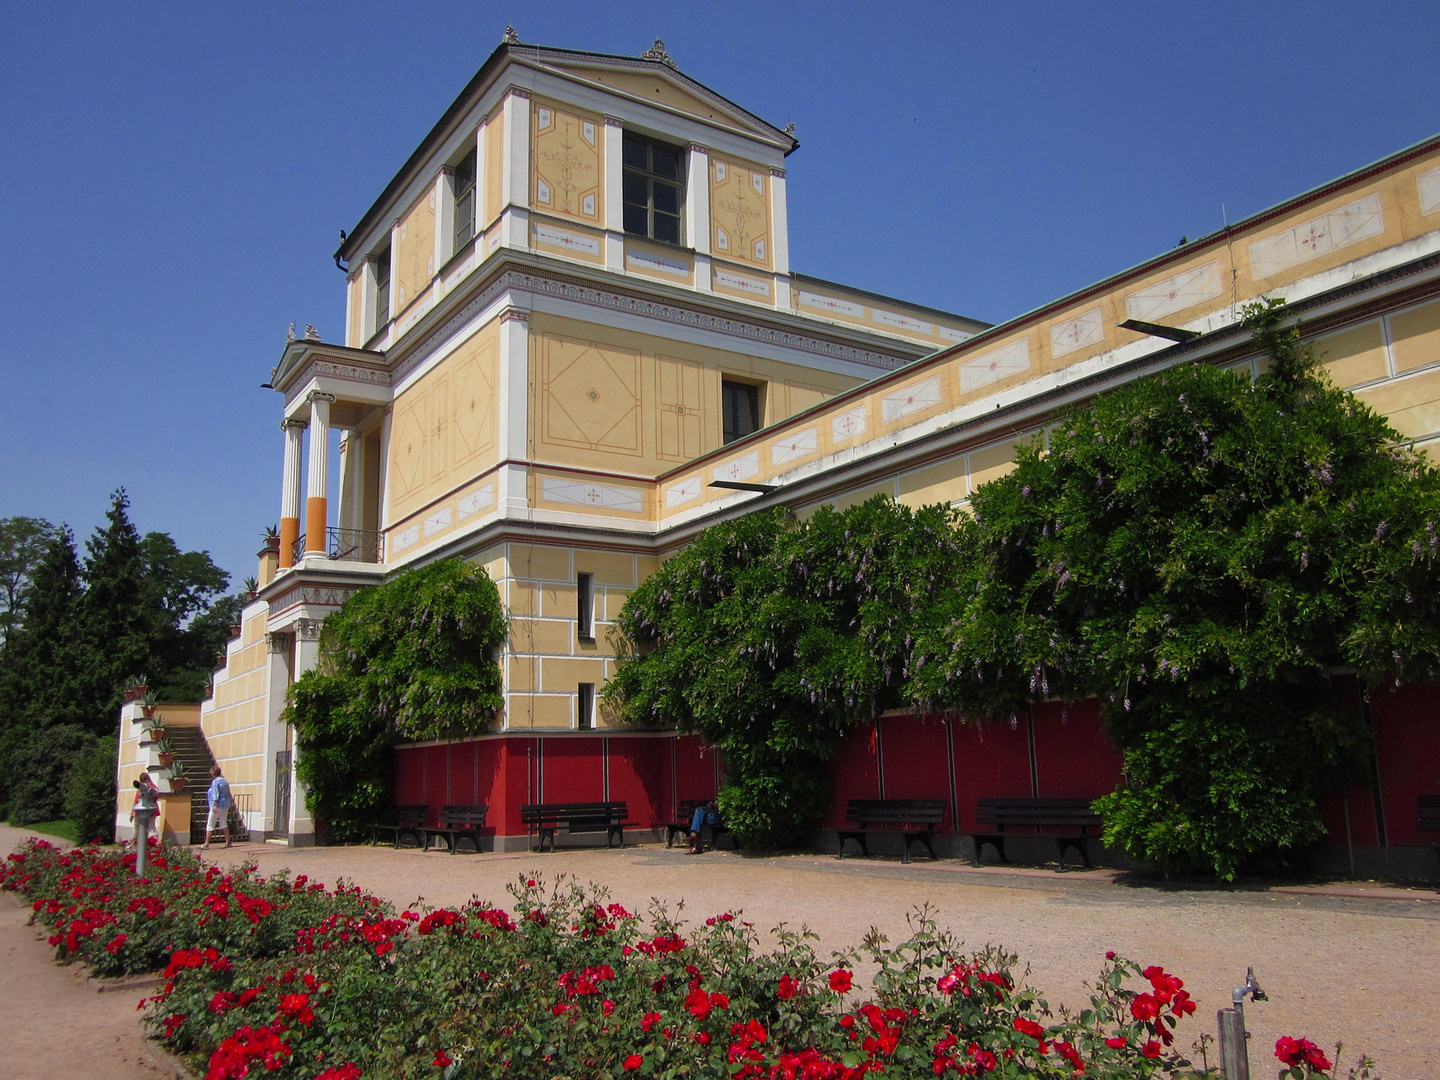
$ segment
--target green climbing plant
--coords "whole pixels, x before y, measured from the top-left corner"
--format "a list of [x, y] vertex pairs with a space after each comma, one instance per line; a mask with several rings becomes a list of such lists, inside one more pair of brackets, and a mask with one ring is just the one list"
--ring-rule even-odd
[[501, 670], [495, 656], [508, 626], [497, 589], [482, 568], [455, 558], [401, 573], [378, 586], [357, 593], [323, 623], [318, 664], [292, 685], [284, 718], [295, 727], [298, 739], [297, 774], [306, 788], [307, 807], [337, 840], [359, 838], [389, 798], [392, 747], [398, 742], [473, 735], [485, 731], [503, 704]]

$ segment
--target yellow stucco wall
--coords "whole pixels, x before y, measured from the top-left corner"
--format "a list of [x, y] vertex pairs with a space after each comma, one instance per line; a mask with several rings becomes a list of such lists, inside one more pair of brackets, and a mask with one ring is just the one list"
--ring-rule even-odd
[[483, 219], [477, 232], [487, 229], [499, 216], [503, 208], [502, 189], [502, 180], [504, 164], [504, 132], [503, 113], [498, 112], [485, 123], [484, 200]]
[[604, 163], [602, 118], [547, 100], [537, 99], [532, 102], [531, 195], [533, 208], [548, 214], [597, 226], [602, 224], [604, 205]]
[[716, 257], [769, 270], [773, 266], [773, 243], [770, 210], [770, 179], [767, 168], [756, 164], [712, 154], [710, 160], [711, 246]]
[[[615, 653], [608, 634], [625, 599], [659, 565], [657, 557], [560, 546], [508, 543], [482, 553], [477, 558], [497, 583], [511, 620], [503, 661], [507, 728], [575, 728], [579, 683], [589, 682], [598, 690], [613, 673]], [[580, 641], [576, 622], [578, 574], [592, 574], [593, 641]], [[612, 721], [597, 704], [595, 726], [608, 726]]]
[[[201, 711], [201, 726], [212, 754], [221, 767], [237, 798], [237, 806], [243, 811], [260, 809], [261, 787], [265, 773], [265, 748], [264, 732], [267, 721], [267, 705], [269, 653], [266, 637], [267, 612], [263, 606], [255, 605], [243, 621], [241, 635], [228, 644], [228, 664], [215, 678], [212, 698]], [[208, 781], [208, 777], [191, 778], [191, 788], [202, 792]]]
[[728, 376], [763, 384], [763, 423], [771, 423], [856, 384], [855, 379], [744, 355], [538, 313], [530, 318], [533, 459], [542, 462], [649, 477], [721, 445], [721, 378]]
[[[1140, 341], [1142, 336], [1117, 325], [1129, 318], [1178, 326], [1223, 314], [1261, 292], [1282, 296], [1308, 278], [1312, 289], [1332, 287], [1320, 275], [1440, 228], [1440, 151], [1439, 147], [1350, 181], [1327, 194], [1249, 226], [1240, 222], [1229, 234], [1172, 254], [1143, 272], [1118, 277], [974, 342], [962, 343], [836, 399], [822, 408], [663, 481], [655, 503], [662, 518], [689, 512], [726, 496], [706, 486], [713, 479], [728, 478], [764, 482], [800, 464], [912, 428], [953, 409], [976, 403]], [[1440, 311], [1427, 303], [1382, 319], [1387, 370], [1403, 380], [1383, 388], [1350, 382], [1379, 371], [1374, 333], [1366, 332], [1328, 343], [1327, 363], [1340, 384], [1354, 387], [1411, 439], [1440, 433], [1440, 419], [1426, 371], [1440, 359]], [[991, 478], [1006, 462], [971, 463], [971, 478]]]
[[392, 550], [408, 516], [423, 510], [428, 521], [417, 526], [425, 541], [458, 525], [481, 508], [466, 487], [495, 462], [499, 336], [498, 321], [491, 321], [463, 342], [448, 356], [398, 396], [393, 407], [387, 470], [388, 521], [392, 522], [391, 539]]
[[363, 347], [363, 303], [365, 274], [363, 268], [364, 264], [362, 261], [347, 281], [347, 319], [345, 344], [349, 347]]
[[434, 256], [436, 214], [435, 191], [432, 185], [401, 218], [393, 254], [393, 270], [397, 285], [396, 303], [393, 315], [397, 316], [425, 293], [435, 273]]

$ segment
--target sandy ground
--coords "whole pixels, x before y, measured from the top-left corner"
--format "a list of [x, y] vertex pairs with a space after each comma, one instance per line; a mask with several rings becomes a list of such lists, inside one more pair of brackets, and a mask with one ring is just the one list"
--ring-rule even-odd
[[[477, 895], [508, 907], [507, 883], [538, 871], [550, 880], [561, 873], [607, 886], [612, 899], [643, 913], [653, 898], [679, 903], [691, 921], [738, 907], [759, 927], [805, 924], [820, 935], [820, 953], [856, 944], [872, 925], [896, 938], [905, 934], [905, 913], [928, 901], [941, 923], [974, 947], [993, 941], [1018, 953], [1052, 1004], [1085, 1002], [1084, 982], [1097, 973], [1107, 948], [1179, 974], [1199, 1000], [1201, 1010], [1179, 1030], [1188, 1038], [1214, 1030], [1214, 1016], [1251, 964], [1271, 1000], [1247, 1007], [1254, 1075], [1270, 1076], [1279, 1068], [1270, 1052], [1280, 1034], [1308, 1037], [1327, 1048], [1343, 1040], [1348, 1062], [1367, 1052], [1388, 1080], [1440, 1077], [1440, 993], [1440, 894], [1432, 889], [1392, 889], [1362, 884], [1237, 891], [1168, 888], [1127, 882], [1104, 870], [1058, 874], [1046, 870], [971, 868], [955, 859], [934, 863], [803, 855], [758, 859], [723, 851], [695, 857], [657, 845], [475, 856], [368, 847], [295, 849], [250, 843], [208, 854], [222, 865], [252, 858], [267, 875], [285, 866], [331, 885], [341, 876], [398, 904], [457, 904]], [[24, 925], [27, 913], [10, 900], [0, 905], [0, 1009], [16, 1022], [0, 1028], [0, 1058], [5, 1076], [42, 1079], [94, 1075], [127, 1080], [165, 1075], [140, 1034], [134, 1005], [142, 991], [96, 993], [89, 979], [52, 963], [42, 938]], [[0, 825], [0, 850], [10, 851], [24, 834]], [[54, 1024], [62, 1013], [76, 1017], [74, 1023]]]

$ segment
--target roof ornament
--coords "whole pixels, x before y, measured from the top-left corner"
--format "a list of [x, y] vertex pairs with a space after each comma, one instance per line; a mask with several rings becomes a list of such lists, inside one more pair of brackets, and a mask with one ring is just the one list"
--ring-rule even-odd
[[793, 139], [796, 137], [796, 126], [793, 121], [789, 121], [785, 126], [784, 131], [785, 134]]
[[656, 38], [651, 48], [641, 55], [641, 59], [658, 61], [672, 68], [678, 67], [668, 53], [663, 40]]
[[322, 340], [319, 331], [312, 325], [307, 323], [305, 327], [305, 340], [310, 341], [318, 341]]
[[503, 36], [502, 43], [509, 45], [516, 45], [521, 44], [521, 40], [513, 26], [507, 25]]
[[287, 343], [296, 340], [295, 324], [291, 321], [287, 333]]

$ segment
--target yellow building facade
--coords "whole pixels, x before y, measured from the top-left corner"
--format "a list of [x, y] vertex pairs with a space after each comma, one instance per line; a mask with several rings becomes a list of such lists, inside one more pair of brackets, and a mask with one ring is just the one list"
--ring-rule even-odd
[[[626, 597], [664, 558], [714, 521], [769, 506], [851, 505], [881, 491], [909, 504], [965, 503], [979, 485], [1009, 471], [1018, 445], [1042, 437], [1059, 412], [1128, 379], [1192, 360], [1252, 369], [1256, 359], [1237, 313], [1252, 298], [1283, 295], [1299, 312], [1332, 378], [1383, 413], [1419, 447], [1440, 440], [1440, 139], [1433, 139], [997, 327], [800, 274], [789, 263], [785, 157], [798, 147], [792, 132], [773, 126], [681, 73], [659, 44], [638, 58], [526, 46], [507, 36], [343, 242], [335, 258], [348, 277], [345, 341], [291, 340], [269, 380], [281, 396], [280, 545], [199, 717], [202, 729], [237, 791], [247, 794], [250, 831], [305, 844], [314, 833], [292, 773], [294, 742], [280, 717], [289, 683], [315, 663], [319, 624], [349, 596], [400, 568], [454, 555], [480, 563], [497, 583], [511, 620], [502, 660], [506, 704], [495, 733], [605, 730], [594, 697], [614, 670], [607, 632]], [[338, 460], [331, 461], [331, 428], [340, 429]]]

